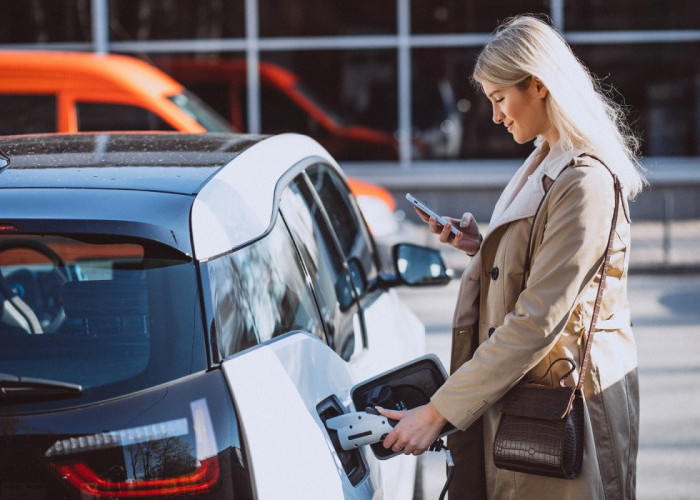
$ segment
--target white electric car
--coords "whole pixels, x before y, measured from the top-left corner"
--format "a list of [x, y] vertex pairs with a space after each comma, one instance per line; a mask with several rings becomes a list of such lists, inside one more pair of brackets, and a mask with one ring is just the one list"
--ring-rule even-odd
[[409, 244], [396, 245], [391, 263], [381, 263], [369, 230], [336, 162], [319, 144], [304, 136], [289, 134], [269, 137], [231, 134], [130, 133], [20, 136], [0, 138], [0, 295], [3, 307], [0, 322], [0, 474], [1, 497], [69, 499], [102, 498], [412, 499], [416, 457], [379, 458], [366, 446], [344, 451], [326, 420], [356, 410], [352, 388], [424, 354], [424, 327], [392, 290], [393, 286], [443, 284], [450, 278], [438, 251]]

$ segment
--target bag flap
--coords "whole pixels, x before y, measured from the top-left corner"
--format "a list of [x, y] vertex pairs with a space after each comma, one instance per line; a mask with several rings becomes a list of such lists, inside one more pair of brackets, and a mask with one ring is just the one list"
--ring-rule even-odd
[[516, 386], [504, 397], [502, 409], [502, 413], [509, 415], [550, 420], [560, 420], [564, 418], [570, 409], [575, 389], [567, 387], [551, 387], [538, 384], [523, 383]]

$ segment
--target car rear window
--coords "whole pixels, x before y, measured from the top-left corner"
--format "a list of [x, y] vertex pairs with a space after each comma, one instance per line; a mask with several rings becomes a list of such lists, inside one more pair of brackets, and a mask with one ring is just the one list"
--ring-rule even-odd
[[205, 366], [202, 327], [195, 269], [191, 261], [155, 243], [131, 241], [115, 237], [16, 236], [0, 236], [0, 298], [2, 302], [0, 321], [0, 373], [12, 376], [37, 378], [82, 385], [84, 397], [100, 398], [128, 393], [186, 375]]

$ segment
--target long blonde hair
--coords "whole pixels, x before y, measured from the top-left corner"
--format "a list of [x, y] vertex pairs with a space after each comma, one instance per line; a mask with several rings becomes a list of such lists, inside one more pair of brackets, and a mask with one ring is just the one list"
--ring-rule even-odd
[[[544, 22], [532, 16], [523, 15], [506, 20], [497, 30], [494, 38], [484, 47], [477, 60], [472, 78], [479, 88], [486, 83], [498, 87], [516, 86], [532, 75], [542, 81], [549, 91], [546, 104], [549, 119], [559, 133], [562, 147], [569, 150], [581, 150], [599, 157], [618, 175], [628, 198], [634, 198], [645, 186], [644, 169], [639, 163], [637, 156], [639, 141], [626, 124], [624, 110], [605, 94], [597, 81], [573, 53], [561, 34]], [[534, 144], [539, 145], [545, 140], [539, 136]]]

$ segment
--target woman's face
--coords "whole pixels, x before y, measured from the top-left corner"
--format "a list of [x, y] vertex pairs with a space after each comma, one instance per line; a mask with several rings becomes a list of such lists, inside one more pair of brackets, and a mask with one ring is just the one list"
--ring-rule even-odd
[[482, 84], [484, 92], [492, 104], [494, 123], [498, 124], [502, 123], [513, 136], [513, 138], [517, 143], [522, 144], [532, 141], [539, 135], [543, 136], [550, 146], [558, 139], [558, 134], [551, 124], [547, 115], [545, 98], [548, 92], [545, 86], [538, 80], [530, 77], [526, 88], [522, 89], [517, 86], [498, 87], [487, 83]]

